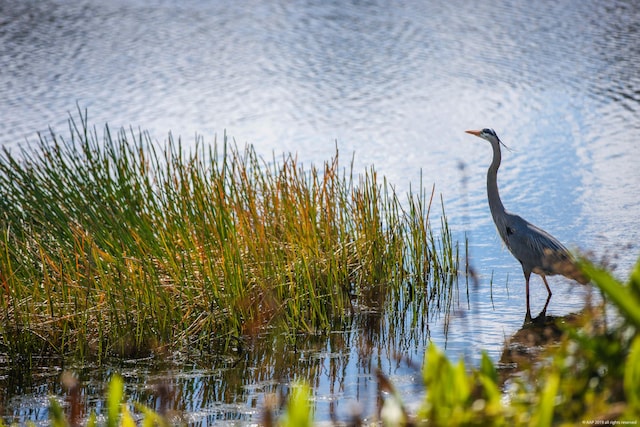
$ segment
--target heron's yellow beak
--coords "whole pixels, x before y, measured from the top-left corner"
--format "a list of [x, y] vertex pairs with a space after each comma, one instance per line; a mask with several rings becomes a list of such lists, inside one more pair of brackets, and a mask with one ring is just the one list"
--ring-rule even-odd
[[481, 133], [481, 131], [479, 130], [466, 130], [465, 132], [479, 137]]

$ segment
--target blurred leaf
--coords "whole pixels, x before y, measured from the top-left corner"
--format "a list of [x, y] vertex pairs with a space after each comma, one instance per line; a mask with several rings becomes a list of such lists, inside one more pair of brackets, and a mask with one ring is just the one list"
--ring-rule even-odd
[[555, 400], [560, 381], [558, 373], [552, 373], [548, 378], [545, 386], [540, 397], [539, 405], [531, 423], [532, 426], [546, 427], [552, 425], [553, 416], [554, 412]]
[[168, 425], [164, 417], [159, 414], [153, 410], [146, 406], [138, 403], [136, 403], [135, 406], [137, 410], [143, 413], [143, 418], [142, 425], [143, 427], [164, 426]]
[[471, 391], [471, 387], [470, 378], [468, 375], [463, 361], [460, 359], [453, 372], [454, 386], [450, 390], [451, 396], [453, 396], [453, 400], [455, 405], [464, 405], [468, 401]]
[[486, 399], [486, 403], [485, 410], [490, 416], [496, 416], [503, 412], [504, 408], [502, 404], [502, 394], [496, 382], [482, 374], [479, 375], [479, 380], [482, 385], [484, 389]]
[[49, 407], [49, 417], [52, 427], [67, 427], [68, 423], [64, 415], [63, 409], [59, 403], [56, 399], [52, 397], [49, 401], [50, 402]]
[[625, 394], [630, 412], [634, 415], [640, 414], [640, 335], [633, 340], [630, 352], [628, 356], [624, 376], [624, 386]]
[[639, 259], [634, 268], [631, 274], [630, 281], [629, 280], [631, 290], [633, 291], [635, 295], [637, 300], [640, 300], [640, 259]]
[[124, 384], [122, 378], [118, 375], [114, 375], [110, 381], [107, 399], [107, 406], [108, 410], [107, 419], [107, 427], [116, 427], [118, 424], [118, 420], [120, 412], [120, 405], [123, 399], [124, 389]]
[[[581, 267], [593, 281], [618, 308], [623, 316], [638, 328], [640, 328], [640, 301], [638, 296], [632, 288], [632, 285], [626, 286], [621, 283], [605, 270], [596, 267], [589, 262], [581, 262]], [[639, 270], [640, 264], [637, 264], [631, 280], [634, 284], [636, 279], [640, 274]]]
[[122, 408], [122, 420], [120, 426], [123, 427], [136, 427], [136, 424], [131, 415], [127, 407], [123, 403]]
[[292, 387], [292, 391], [284, 418], [280, 424], [283, 427], [310, 427], [312, 424], [313, 415], [310, 403], [310, 398], [311, 394], [309, 386], [302, 382], [295, 382]]
[[486, 351], [482, 351], [481, 361], [480, 366], [480, 373], [492, 380], [494, 383], [497, 382], [498, 378], [497, 372], [495, 367], [493, 363], [489, 357]]

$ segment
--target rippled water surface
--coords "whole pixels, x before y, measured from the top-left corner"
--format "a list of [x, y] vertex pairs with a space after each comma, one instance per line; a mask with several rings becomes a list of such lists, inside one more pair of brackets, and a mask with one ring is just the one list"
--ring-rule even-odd
[[[450, 225], [461, 242], [467, 235], [472, 263], [480, 278], [480, 286], [453, 311], [446, 338], [441, 317], [419, 331], [393, 328], [390, 319], [354, 320], [327, 339], [305, 341], [309, 347], [275, 347], [279, 352], [256, 350], [231, 368], [222, 363], [170, 371], [123, 367], [132, 393], [161, 376], [171, 378], [188, 399], [183, 409], [195, 425], [225, 419], [241, 423], [257, 420], [265, 393], [283, 388], [292, 377], [313, 377], [318, 418], [327, 420], [332, 410], [344, 419], [355, 400], [375, 400], [374, 367], [381, 367], [409, 397], [416, 394], [419, 372], [393, 357], [395, 349], [419, 365], [430, 337], [451, 355], [475, 361], [483, 348], [497, 361], [505, 339], [521, 327], [524, 310], [523, 278], [519, 265], [500, 244], [486, 204], [485, 173], [492, 154], [488, 144], [463, 132], [469, 128], [493, 127], [512, 151], [504, 152], [499, 181], [505, 206], [551, 232], [566, 244], [612, 260], [618, 276], [626, 277], [639, 252], [640, 226], [640, 5], [637, 1], [529, 2], [403, 2], [355, 1], [350, 2], [260, 1], [28, 1], [0, 3], [0, 145], [14, 149], [50, 126], [64, 135], [68, 113], [87, 107], [91, 123], [147, 129], [161, 143], [169, 131], [191, 142], [198, 133], [210, 142], [225, 132], [241, 144], [252, 143], [263, 156], [293, 151], [304, 164], [327, 161], [337, 147], [346, 156], [355, 152], [356, 172], [371, 164], [403, 193], [421, 180], [442, 195]], [[56, 390], [58, 372], [46, 371], [21, 395], [2, 394], [4, 415], [21, 419], [46, 419], [46, 394]], [[586, 291], [561, 278], [551, 278], [554, 294], [548, 312], [563, 315], [582, 308]], [[532, 282], [533, 311], [540, 310], [547, 292], [537, 278]], [[85, 367], [88, 385], [102, 377]]]

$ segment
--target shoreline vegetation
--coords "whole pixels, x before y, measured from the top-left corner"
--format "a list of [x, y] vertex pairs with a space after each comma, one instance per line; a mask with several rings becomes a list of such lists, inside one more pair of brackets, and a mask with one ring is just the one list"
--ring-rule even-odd
[[[265, 162], [251, 146], [240, 149], [226, 138], [209, 146], [200, 141], [188, 150], [172, 138], [159, 150], [146, 133], [120, 130], [114, 136], [106, 125], [101, 137], [88, 123], [86, 112], [69, 120], [69, 140], [52, 133], [15, 155], [6, 149], [0, 155], [0, 352], [17, 364], [41, 355], [101, 360], [111, 356], [132, 357], [168, 350], [215, 351], [239, 339], [277, 329], [295, 333], [319, 333], [358, 311], [383, 310], [401, 299], [425, 301], [417, 318], [450, 308], [459, 278], [471, 276], [459, 268], [458, 244], [452, 239], [443, 209], [438, 233], [432, 229], [430, 218], [434, 195], [421, 187], [401, 201], [390, 184], [372, 168], [359, 175], [339, 164], [338, 153], [321, 167], [304, 167], [291, 155]], [[625, 283], [580, 256], [579, 265], [603, 296], [606, 303], [566, 317], [536, 319], [516, 333], [537, 340], [536, 353], [512, 375], [484, 353], [478, 368], [452, 362], [431, 343], [420, 366], [425, 394], [417, 410], [408, 411], [390, 379], [377, 370], [377, 414], [357, 414], [344, 425], [431, 426], [522, 426], [639, 424], [640, 415], [640, 259]], [[51, 425], [179, 425], [185, 421], [126, 400], [122, 378], [113, 374], [101, 414], [84, 407], [74, 374], [65, 371], [66, 397], [51, 397], [48, 411]], [[313, 389], [303, 381], [295, 381], [279, 404], [268, 396], [259, 422], [268, 427], [313, 425]]]
[[380, 179], [373, 167], [360, 174], [339, 164], [338, 152], [320, 167], [305, 167], [291, 154], [265, 162], [250, 145], [242, 149], [226, 138], [207, 146], [200, 140], [188, 149], [171, 138], [160, 148], [147, 133], [121, 130], [114, 134], [106, 124], [101, 135], [80, 110], [78, 118], [69, 118], [69, 138], [51, 133], [14, 154], [6, 148], [0, 155], [0, 348], [13, 360], [27, 360], [32, 355], [70, 356], [101, 361], [108, 356], [138, 356], [157, 351], [191, 349], [211, 352], [245, 336], [276, 328], [292, 332], [326, 332], [336, 320], [362, 309], [383, 309], [394, 294], [407, 293], [439, 306], [449, 305], [459, 266], [458, 244], [453, 242], [442, 208], [441, 229], [434, 232], [429, 219], [434, 195], [421, 188], [402, 202], [385, 178]]

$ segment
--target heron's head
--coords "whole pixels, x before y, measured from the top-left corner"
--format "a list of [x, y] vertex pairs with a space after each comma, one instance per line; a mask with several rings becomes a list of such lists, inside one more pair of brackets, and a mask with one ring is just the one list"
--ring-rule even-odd
[[493, 129], [487, 128], [485, 128], [481, 130], [468, 130], [464, 132], [471, 134], [489, 141], [490, 142], [500, 142], [499, 138]]
[[503, 146], [508, 149], [508, 148], [499, 138], [494, 130], [489, 128], [485, 128], [481, 130], [469, 130], [465, 131], [465, 132], [479, 137], [488, 141], [493, 145], [499, 147], [500, 143]]

